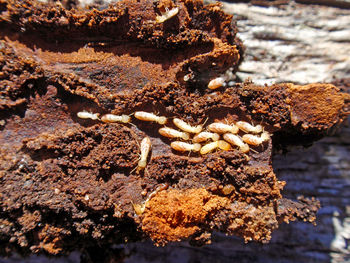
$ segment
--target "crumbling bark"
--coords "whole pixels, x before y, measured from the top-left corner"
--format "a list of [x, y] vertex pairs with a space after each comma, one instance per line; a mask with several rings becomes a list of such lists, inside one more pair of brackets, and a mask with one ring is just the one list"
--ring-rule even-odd
[[[126, 262], [131, 262], [147, 258], [144, 262], [160, 262], [159, 256], [169, 259], [181, 257], [190, 261], [211, 262], [217, 261], [224, 262], [323, 262], [348, 262], [350, 258], [350, 250], [348, 244], [350, 236], [350, 200], [349, 196], [350, 190], [350, 120], [348, 119], [342, 128], [332, 132], [330, 137], [314, 143], [309, 148], [297, 147], [289, 148], [287, 153], [276, 152], [273, 162], [278, 178], [285, 180], [287, 184], [283, 191], [284, 196], [294, 198], [298, 196], [315, 197], [321, 201], [321, 208], [317, 216], [317, 227], [303, 223], [283, 225], [274, 233], [270, 243], [262, 246], [254, 243], [244, 244], [238, 239], [217, 234], [213, 239], [213, 244], [201, 249], [194, 249], [186, 244], [179, 246], [173, 245], [166, 248], [154, 248], [150, 243], [146, 243], [126, 246], [131, 256]], [[239, 34], [245, 45], [245, 58], [237, 74], [243, 80], [248, 77], [261, 84], [289, 81], [304, 83], [312, 81], [334, 82], [339, 87], [348, 92], [350, 91], [349, 68], [350, 10], [316, 5], [300, 5], [288, 0], [289, 4], [270, 8], [240, 3], [224, 3], [224, 9], [236, 15]], [[347, 1], [297, 1], [303, 2], [327, 4], [331, 6], [348, 7]], [[280, 1], [268, 1], [271, 3]]]
[[[347, 237], [347, 230], [345, 226], [347, 213], [348, 197], [347, 181], [349, 177], [347, 164], [348, 159], [346, 154], [349, 150], [347, 139], [349, 133], [346, 129], [340, 134], [338, 139], [331, 139], [319, 143], [306, 151], [293, 149], [284, 157], [277, 155], [274, 160], [275, 170], [280, 178], [284, 178], [292, 186], [286, 188], [285, 195], [294, 199], [301, 194], [307, 197], [317, 196], [326, 205], [321, 214], [321, 230], [325, 230], [323, 235], [311, 226], [306, 226], [302, 223], [295, 225], [285, 226], [276, 233], [270, 245], [244, 244], [239, 240], [218, 235], [214, 239], [213, 245], [203, 249], [194, 249], [185, 244], [180, 247], [176, 245], [161, 249], [156, 249], [145, 243], [125, 246], [135, 252], [129, 254], [130, 261], [142, 259], [151, 262], [159, 262], [159, 252], [171, 253], [173, 257], [181, 254], [184, 258], [186, 253], [191, 253], [191, 258], [198, 258], [202, 262], [212, 262], [218, 258], [222, 261], [231, 261], [235, 259], [244, 262], [280, 262], [282, 257], [287, 262], [309, 262], [313, 260], [320, 262], [327, 262], [331, 258], [346, 258], [348, 253], [344, 244]], [[309, 53], [313, 50], [310, 46], [317, 45], [315, 41], [304, 42], [302, 38], [294, 40], [292, 35], [287, 39], [283, 35], [281, 39], [268, 35], [265, 40], [258, 34], [253, 36], [248, 40], [244, 37], [260, 27], [265, 28], [258, 32], [269, 32], [271, 25], [268, 21], [272, 17], [276, 23], [280, 22], [283, 26], [281, 30], [286, 29], [284, 11], [289, 12], [291, 24], [297, 18], [291, 6], [271, 10], [258, 7], [248, 7], [241, 5], [235, 5], [233, 10], [237, 10], [238, 16], [241, 20], [238, 24], [242, 31], [245, 21], [247, 32], [243, 30], [241, 36], [246, 43], [248, 56], [246, 60], [247, 64], [242, 66], [238, 76], [243, 79], [247, 76], [251, 76], [253, 80], [260, 80], [260, 83], [290, 81], [303, 83], [320, 80], [314, 73], [315, 68], [307, 66], [303, 68], [302, 65], [313, 65], [305, 58], [306, 52], [288, 65], [293, 52], [288, 56], [278, 53], [279, 45], [271, 48], [270, 43], [282, 41], [285, 46], [287, 42], [290, 47], [297, 46], [297, 54], [307, 47]], [[339, 58], [337, 54], [325, 56], [325, 65], [331, 58], [336, 65], [334, 71], [339, 78], [345, 75], [348, 60]], [[64, 236], [70, 234], [59, 229], [46, 226], [39, 237], [43, 240], [43, 247], [47, 244], [55, 244], [55, 235], [45, 239], [44, 233], [60, 233]], [[29, 151], [41, 150], [43, 146], [51, 148], [56, 146], [49, 145], [41, 137], [36, 140], [27, 141], [26, 146]], [[109, 255], [107, 261], [118, 255], [122, 258], [128, 253], [119, 248], [108, 250]], [[332, 157], [332, 151], [324, 150], [328, 148], [342, 152], [343, 163], [338, 161], [338, 153]], [[302, 75], [294, 75], [293, 79], [285, 74], [299, 68], [299, 72], [305, 71]], [[333, 76], [324, 69], [321, 80], [331, 80]], [[93, 247], [90, 260], [97, 259], [99, 248]], [[25, 213], [31, 217], [30, 223], [38, 219], [38, 214], [34, 212]], [[323, 9], [325, 13], [330, 12], [338, 12], [343, 15], [348, 14], [341, 10]], [[340, 48], [344, 43], [340, 41], [335, 49], [339, 53], [348, 47]], [[106, 139], [113, 131], [103, 128], [103, 135]], [[339, 184], [339, 188], [329, 187], [335, 177]], [[95, 99], [104, 107], [109, 104], [99, 98]], [[306, 12], [313, 10], [304, 6], [296, 6]], [[91, 129], [88, 136], [94, 138], [95, 129]], [[22, 217], [19, 222], [26, 226], [26, 218]], [[276, 63], [281, 66], [277, 68], [282, 70], [277, 75]], [[99, 160], [91, 160], [99, 168]], [[197, 239], [206, 240], [205, 233]], [[318, 54], [316, 58], [323, 59], [324, 54]], [[249, 61], [256, 64], [249, 68]], [[308, 130], [309, 125], [299, 127]], [[329, 224], [330, 219], [334, 221], [334, 226]], [[85, 197], [84, 193], [76, 193], [82, 197]], [[332, 217], [335, 211], [340, 215]], [[192, 112], [184, 112], [190, 117]], [[62, 141], [70, 141], [69, 136]], [[152, 249], [156, 255], [152, 259]], [[10, 105], [11, 110], [18, 107]], [[78, 146], [77, 151], [85, 148]], [[47, 247], [49, 251], [56, 247]], [[107, 253], [101, 249], [101, 255]], [[94, 140], [87, 145], [94, 145]], [[332, 44], [331, 40], [324, 45]], [[100, 153], [107, 149], [99, 149]], [[264, 20], [258, 20], [262, 15]], [[247, 15], [247, 11], [253, 12]], [[298, 182], [302, 182], [301, 188]]]

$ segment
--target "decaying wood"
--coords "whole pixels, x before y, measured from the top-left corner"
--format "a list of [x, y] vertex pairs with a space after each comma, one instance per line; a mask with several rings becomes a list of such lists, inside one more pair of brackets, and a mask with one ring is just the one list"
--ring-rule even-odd
[[[106, 263], [118, 260], [122, 262], [184, 262], [331, 262], [345, 262], [350, 259], [349, 241], [350, 235], [350, 127], [349, 121], [332, 136], [315, 143], [309, 148], [291, 148], [287, 154], [276, 153], [273, 162], [274, 168], [279, 179], [287, 181], [284, 196], [294, 199], [298, 196], [315, 197], [321, 201], [322, 207], [318, 213], [317, 226], [302, 223], [284, 224], [274, 234], [270, 244], [263, 245], [255, 243], [246, 244], [240, 239], [216, 234], [212, 244], [202, 248], [194, 248], [185, 243], [170, 245], [164, 248], [156, 248], [150, 242], [131, 244], [110, 248], [95, 248], [87, 249], [82, 257], [89, 262], [94, 262], [97, 257], [103, 255]], [[237, 16], [240, 37], [246, 46], [246, 56], [237, 75], [242, 81], [248, 77], [258, 84], [281, 82], [307, 83], [312, 82], [328, 82], [348, 76], [350, 72], [350, 11], [331, 7], [291, 4], [278, 7], [262, 7], [239, 3], [234, 4], [225, 3], [223, 8]], [[79, 260], [77, 254], [73, 254], [68, 258], [73, 261]], [[31, 258], [30, 262], [46, 261], [41, 258]], [[345, 8], [348, 1], [333, 1], [338, 3], [343, 2]], [[318, 1], [302, 1], [311, 3]], [[15, 262], [15, 258], [7, 262]], [[62, 262], [61, 258], [56, 262]], [[324, 3], [329, 1], [319, 1]]]
[[[273, 165], [278, 177], [287, 182], [284, 192], [285, 197], [294, 198], [301, 195], [319, 198], [322, 207], [319, 212], [316, 227], [302, 223], [283, 225], [274, 233], [271, 243], [264, 245], [253, 243], [245, 244], [239, 239], [218, 235], [213, 240], [213, 244], [203, 248], [195, 249], [186, 244], [172, 246], [164, 248], [155, 248], [149, 243], [136, 244], [127, 246], [128, 251], [133, 251], [125, 262], [133, 262], [141, 259], [145, 262], [161, 262], [165, 258], [181, 258], [193, 262], [197, 260], [203, 262], [350, 262], [350, 250], [349, 246], [350, 232], [350, 125], [349, 118], [344, 126], [329, 137], [315, 143], [307, 149], [294, 147], [285, 155], [278, 153], [274, 156]], [[224, 9], [237, 16], [238, 21], [239, 35], [246, 48], [244, 61], [241, 65], [237, 76], [243, 80], [249, 77], [255, 82], [260, 84], [291, 81], [295, 83], [328, 82], [350, 76], [350, 10], [314, 5], [302, 5], [293, 3], [277, 7], [264, 7], [240, 3], [224, 3]], [[335, 6], [347, 7], [349, 1], [302, 1], [312, 3], [331, 4]]]

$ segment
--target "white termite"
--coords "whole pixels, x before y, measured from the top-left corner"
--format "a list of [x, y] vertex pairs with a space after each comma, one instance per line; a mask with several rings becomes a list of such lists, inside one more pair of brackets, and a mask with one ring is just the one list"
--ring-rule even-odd
[[148, 156], [151, 149], [151, 142], [149, 137], [145, 137], [141, 142], [140, 148], [141, 150], [140, 159], [138, 163], [138, 168], [143, 169], [146, 167], [147, 161]]
[[131, 117], [127, 115], [118, 115], [110, 114], [106, 114], [102, 116], [101, 119], [102, 122], [111, 123], [117, 122], [126, 123], [130, 123], [131, 121]]
[[159, 129], [159, 133], [163, 136], [169, 138], [180, 138], [184, 140], [189, 140], [190, 137], [188, 133], [186, 132], [182, 132], [168, 127], [164, 127]]
[[231, 125], [223, 123], [217, 122], [215, 122], [208, 125], [208, 129], [212, 132], [215, 132], [221, 134], [226, 133], [230, 133], [237, 134], [239, 130], [239, 129], [236, 125], [232, 124]]
[[145, 203], [135, 204], [131, 201], [133, 208], [137, 216], [141, 216], [145, 210]]
[[213, 90], [219, 88], [223, 86], [225, 86], [225, 84], [226, 78], [224, 77], [217, 77], [219, 78], [212, 79], [208, 84], [208, 88]]
[[86, 119], [98, 120], [99, 118], [99, 113], [92, 113], [85, 111], [81, 111], [83, 112], [78, 112], [77, 115], [79, 118]]
[[167, 118], [164, 116], [158, 116], [152, 113], [142, 111], [138, 111], [134, 113], [135, 118], [136, 118], [143, 121], [153, 121], [159, 124], [163, 125], [167, 122]]
[[160, 185], [154, 191], [150, 193], [147, 199], [143, 202], [139, 204], [135, 204], [131, 201], [133, 207], [135, 212], [138, 216], [141, 216], [145, 210], [147, 204], [150, 200], [152, 198], [160, 191], [166, 190], [169, 186], [169, 184], [168, 183], [164, 183]]
[[196, 152], [200, 151], [201, 147], [202, 146], [198, 143], [192, 144], [184, 142], [179, 141], [175, 141], [170, 144], [173, 149], [177, 151], [184, 152], [189, 152], [193, 151]]
[[222, 150], [223, 150], [227, 151], [231, 149], [231, 148], [230, 144], [222, 140], [217, 140], [219, 141], [211, 142], [205, 145], [201, 148], [200, 153], [203, 155], [208, 153], [218, 148]]
[[227, 133], [223, 135], [224, 140], [225, 140], [231, 144], [232, 145], [238, 146], [241, 152], [246, 153], [249, 151], [249, 146], [245, 143], [244, 143], [240, 137], [234, 134], [230, 133]]
[[165, 183], [161, 184], [158, 186], [157, 187], [155, 190], [150, 193], [148, 197], [145, 201], [145, 204], [147, 204], [147, 202], [153, 198], [158, 192], [168, 189], [169, 185], [168, 183]]
[[156, 22], [158, 23], [162, 23], [171, 18], [177, 15], [179, 11], [179, 9], [180, 8], [176, 7], [169, 10], [168, 8], [165, 8], [165, 12], [161, 12], [161, 16], [156, 15]]
[[190, 133], [194, 133], [196, 134], [201, 132], [203, 128], [203, 126], [202, 125], [192, 126], [188, 124], [184, 121], [178, 118], [174, 118], [173, 121], [174, 124], [180, 129], [186, 132]]
[[238, 128], [244, 132], [248, 133], [259, 133], [263, 132], [263, 127], [260, 125], [253, 126], [247, 122], [243, 121], [239, 121], [234, 124], [238, 127]]
[[192, 140], [193, 142], [197, 143], [206, 141], [210, 139], [214, 141], [218, 141], [220, 137], [219, 134], [215, 133], [207, 132], [200, 132], [200, 133], [194, 136]]
[[242, 140], [248, 144], [255, 146], [262, 144], [270, 139], [270, 136], [268, 132], [264, 132], [259, 136], [250, 134], [246, 134], [242, 136]]

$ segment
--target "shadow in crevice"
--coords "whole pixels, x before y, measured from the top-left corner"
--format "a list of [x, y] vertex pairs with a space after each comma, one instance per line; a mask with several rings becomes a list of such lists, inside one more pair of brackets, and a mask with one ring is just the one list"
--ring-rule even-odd
[[40, 49], [42, 51], [62, 55], [59, 57], [55, 57], [55, 60], [63, 59], [62, 54], [67, 54], [80, 51], [78, 49], [91, 48], [96, 52], [101, 52], [110, 53], [121, 58], [126, 56], [133, 57], [139, 57], [143, 63], [144, 62], [161, 65], [163, 70], [167, 70], [171, 67], [175, 65], [183, 62], [198, 55], [207, 53], [213, 51], [214, 45], [212, 41], [203, 41], [199, 43], [189, 45], [185, 40], [183, 44], [178, 44], [175, 46], [168, 46], [164, 44], [164, 47], [160, 46], [160, 43], [151, 44], [140, 41], [133, 40], [118, 39], [110, 39], [97, 35], [94, 39], [83, 35], [81, 39], [66, 39], [66, 37], [61, 37], [58, 41], [53, 41], [53, 38], [48, 40], [40, 36], [39, 32], [34, 32], [14, 33], [10, 30], [3, 30], [0, 35], [0, 38], [6, 38], [12, 41], [17, 41], [36, 53], [36, 57], [40, 54], [35, 51]]
[[11, 118], [13, 115], [17, 115], [23, 118], [27, 109], [30, 99], [36, 96], [36, 94], [40, 95], [40, 96], [44, 95], [47, 91], [46, 79], [43, 77], [36, 79], [27, 79], [18, 89], [14, 89], [9, 92], [7, 100], [5, 100], [10, 105], [3, 105], [2, 104], [3, 108], [0, 112], [0, 119], [5, 120]]

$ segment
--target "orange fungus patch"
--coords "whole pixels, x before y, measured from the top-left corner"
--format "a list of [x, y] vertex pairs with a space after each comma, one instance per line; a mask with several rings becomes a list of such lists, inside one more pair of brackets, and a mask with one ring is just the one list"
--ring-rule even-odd
[[162, 191], [158, 193], [146, 204], [146, 208], [142, 222], [142, 229], [159, 245], [164, 245], [164, 241], [178, 241], [194, 234], [200, 230], [199, 225], [204, 224], [209, 217], [227, 205], [229, 201], [227, 198], [213, 195], [204, 189], [197, 189], [181, 190], [171, 189], [166, 191]]

